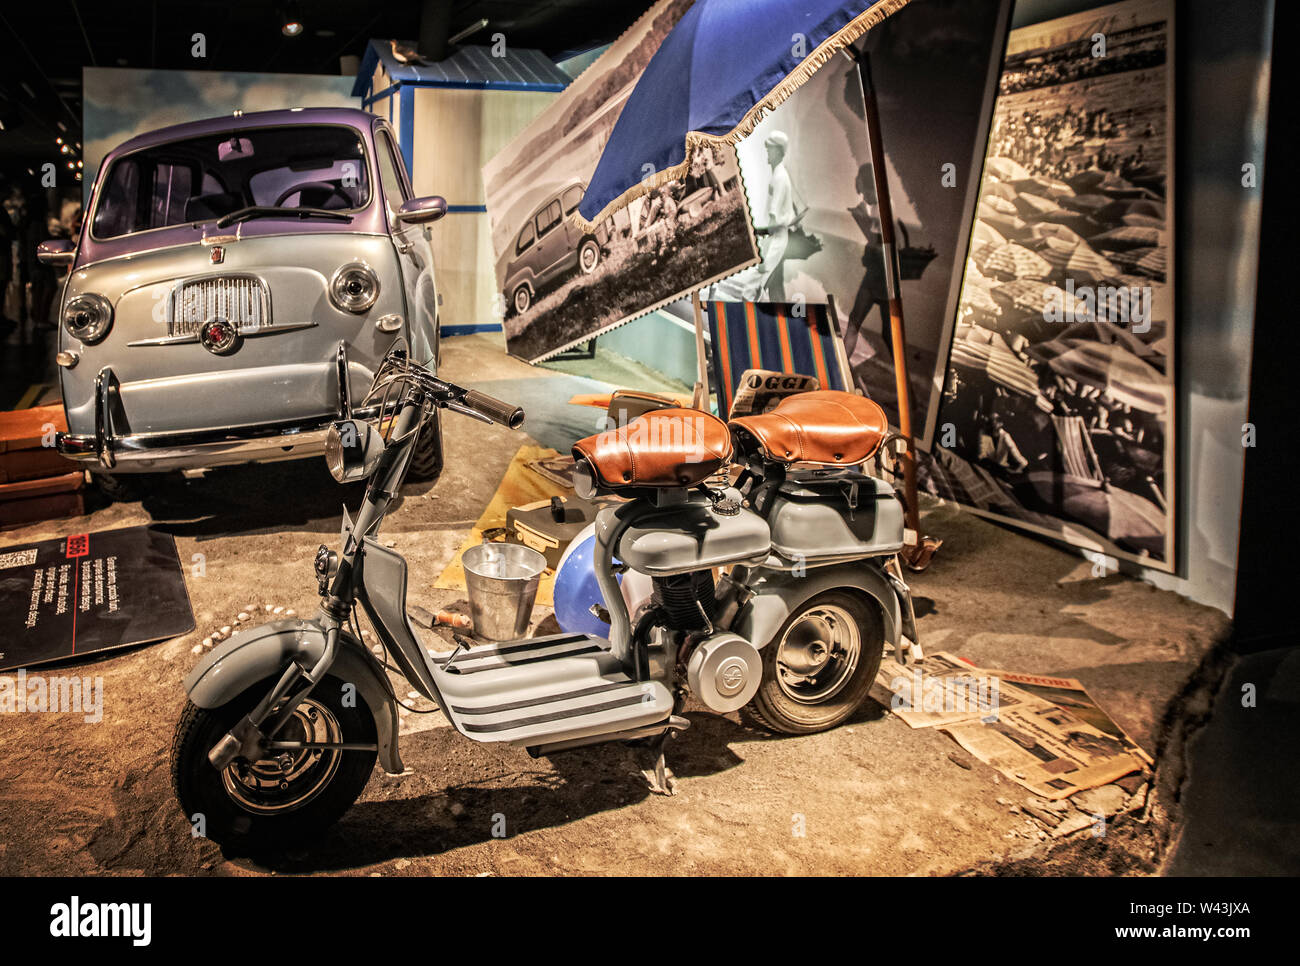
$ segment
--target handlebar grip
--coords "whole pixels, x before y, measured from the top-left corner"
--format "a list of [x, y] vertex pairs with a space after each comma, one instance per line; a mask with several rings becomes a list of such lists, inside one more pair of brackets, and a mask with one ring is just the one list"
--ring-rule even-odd
[[521, 408], [488, 395], [471, 389], [466, 391], [463, 398], [463, 404], [467, 407], [499, 424], [512, 429], [519, 429], [525, 422], [525, 411]]

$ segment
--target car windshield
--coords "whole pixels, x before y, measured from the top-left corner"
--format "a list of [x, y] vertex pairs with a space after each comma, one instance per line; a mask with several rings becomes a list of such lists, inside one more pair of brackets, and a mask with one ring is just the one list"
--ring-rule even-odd
[[370, 187], [363, 140], [356, 130], [346, 126], [305, 125], [243, 129], [164, 143], [119, 157], [106, 173], [92, 222], [92, 235], [98, 239], [116, 238], [134, 232], [190, 223], [211, 221], [249, 206], [350, 212], [364, 207], [370, 200]]

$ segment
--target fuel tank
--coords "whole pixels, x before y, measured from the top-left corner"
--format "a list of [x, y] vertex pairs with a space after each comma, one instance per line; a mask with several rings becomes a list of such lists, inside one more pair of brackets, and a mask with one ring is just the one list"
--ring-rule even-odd
[[840, 559], [896, 553], [903, 545], [904, 520], [902, 506], [888, 482], [861, 473], [837, 470], [828, 473], [814, 472], [792, 474], [780, 488], [768, 516], [773, 551], [788, 559]]
[[737, 491], [728, 488], [727, 494], [740, 509], [730, 517], [715, 511], [708, 497], [695, 491], [688, 493], [683, 502], [659, 506], [647, 503], [630, 504], [618, 512], [627, 522], [627, 527], [620, 539], [616, 557], [636, 571], [654, 576], [664, 576], [738, 563], [758, 563], [767, 556], [772, 542], [768, 525], [760, 515], [740, 506], [741, 498]]

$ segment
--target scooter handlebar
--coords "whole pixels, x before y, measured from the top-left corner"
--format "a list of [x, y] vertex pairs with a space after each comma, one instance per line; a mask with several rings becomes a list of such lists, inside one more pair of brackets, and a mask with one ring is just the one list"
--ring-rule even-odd
[[512, 429], [520, 429], [525, 421], [525, 411], [519, 407], [478, 391], [470, 389], [466, 390], [461, 401], [464, 406], [494, 422]]

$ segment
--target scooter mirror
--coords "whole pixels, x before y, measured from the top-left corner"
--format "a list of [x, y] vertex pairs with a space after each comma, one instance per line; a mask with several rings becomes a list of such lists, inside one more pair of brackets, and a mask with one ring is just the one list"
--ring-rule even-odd
[[328, 431], [325, 446], [325, 457], [329, 471], [336, 481], [343, 483], [367, 479], [373, 471], [384, 451], [385, 445], [383, 438], [369, 423], [359, 420], [346, 420], [333, 423]]

